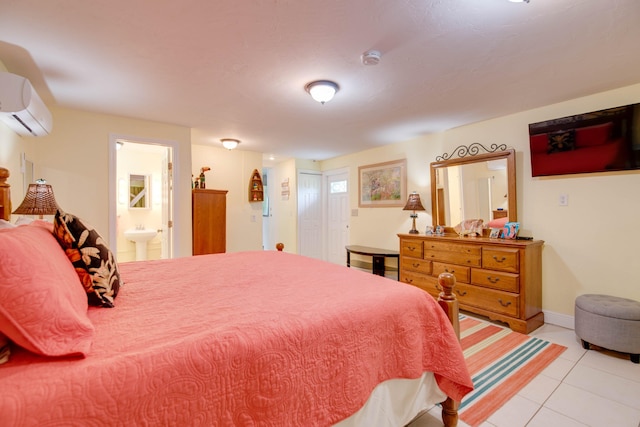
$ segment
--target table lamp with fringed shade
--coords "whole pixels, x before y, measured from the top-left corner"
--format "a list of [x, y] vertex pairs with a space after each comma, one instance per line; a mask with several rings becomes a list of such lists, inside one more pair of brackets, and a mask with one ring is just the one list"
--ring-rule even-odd
[[44, 215], [55, 215], [59, 208], [55, 199], [51, 185], [48, 185], [44, 179], [38, 179], [35, 184], [29, 184], [28, 190], [23, 201], [13, 213], [14, 214], [31, 215], [38, 215], [41, 220]]
[[416, 221], [417, 215], [416, 211], [426, 211], [422, 204], [420, 199], [420, 195], [414, 191], [409, 195], [407, 203], [403, 209], [404, 210], [409, 210], [414, 212], [410, 216], [412, 219], [412, 228], [409, 232], [409, 234], [417, 234], [419, 233], [416, 227]]

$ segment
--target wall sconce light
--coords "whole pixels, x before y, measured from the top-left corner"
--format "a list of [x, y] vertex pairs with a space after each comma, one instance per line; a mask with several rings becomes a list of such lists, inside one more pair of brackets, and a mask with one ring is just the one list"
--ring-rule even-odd
[[420, 196], [417, 192], [413, 191], [409, 196], [407, 203], [403, 209], [404, 210], [409, 210], [414, 212], [410, 216], [412, 219], [412, 228], [409, 232], [409, 234], [417, 234], [419, 233], [416, 227], [416, 221], [417, 215], [416, 211], [425, 211], [425, 209], [421, 203]]
[[38, 179], [35, 184], [30, 184], [24, 199], [18, 208], [12, 214], [33, 215], [38, 215], [41, 220], [44, 215], [55, 215], [59, 208], [55, 199], [51, 185], [48, 185], [44, 179]]
[[229, 149], [227, 150], [232, 150], [236, 148], [240, 142], [239, 140], [235, 139], [226, 138], [220, 140], [224, 148]]
[[310, 94], [313, 99], [322, 104], [326, 103], [332, 99], [339, 89], [339, 86], [334, 82], [326, 80], [319, 80], [308, 83], [305, 87], [305, 90]]

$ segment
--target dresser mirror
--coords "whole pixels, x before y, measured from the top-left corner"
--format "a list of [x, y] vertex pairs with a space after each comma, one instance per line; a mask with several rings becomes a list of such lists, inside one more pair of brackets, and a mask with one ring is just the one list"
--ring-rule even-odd
[[493, 219], [506, 218], [510, 221], [517, 221], [515, 157], [515, 151], [504, 146], [499, 147], [502, 151], [489, 152], [485, 154], [472, 154], [478, 151], [472, 147], [460, 147], [453, 151], [462, 157], [451, 159], [446, 154], [437, 158], [437, 161], [430, 164], [432, 209], [433, 226], [453, 227], [464, 220], [482, 219], [485, 225]]

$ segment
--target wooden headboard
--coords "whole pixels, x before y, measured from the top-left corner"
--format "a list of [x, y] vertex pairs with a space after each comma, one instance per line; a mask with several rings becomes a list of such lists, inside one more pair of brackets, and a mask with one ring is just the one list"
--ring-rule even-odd
[[0, 219], [9, 220], [11, 213], [10, 185], [6, 181], [10, 174], [8, 169], [0, 167]]

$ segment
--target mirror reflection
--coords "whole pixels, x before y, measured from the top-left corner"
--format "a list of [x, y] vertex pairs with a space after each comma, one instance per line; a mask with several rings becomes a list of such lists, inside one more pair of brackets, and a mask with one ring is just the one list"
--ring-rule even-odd
[[503, 218], [502, 221], [517, 221], [515, 189], [515, 153], [511, 150], [437, 162], [431, 164], [433, 226], [440, 225], [452, 227], [460, 223], [464, 220], [475, 219], [482, 219], [485, 225], [491, 221]]
[[148, 175], [129, 174], [129, 208], [149, 208], [149, 182]]

